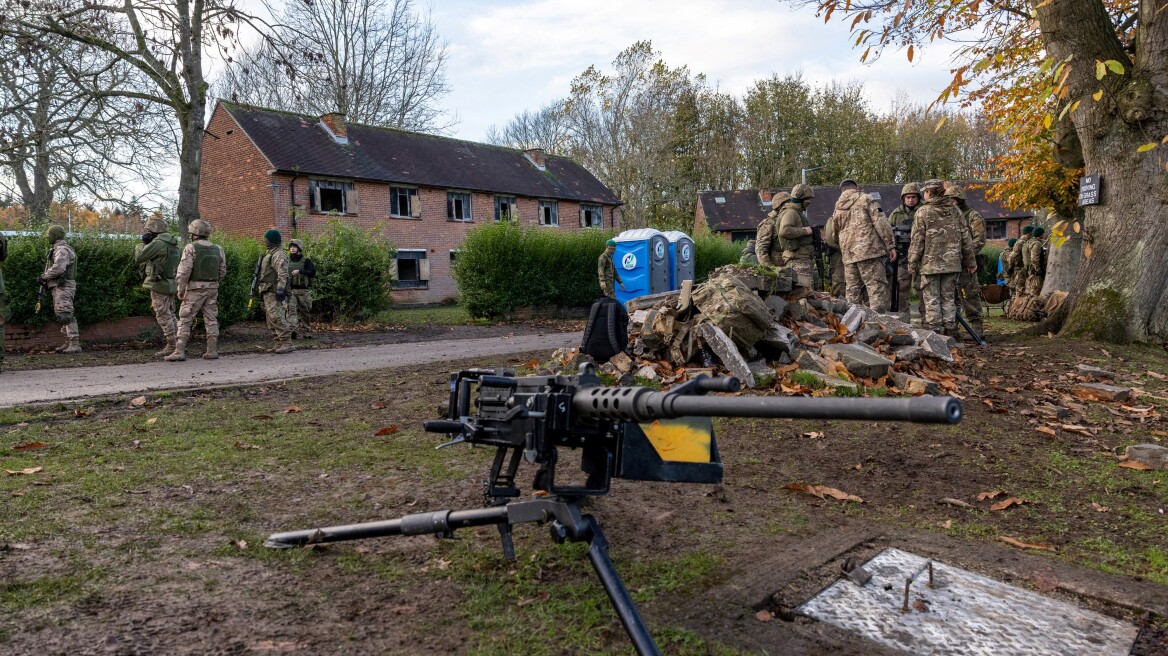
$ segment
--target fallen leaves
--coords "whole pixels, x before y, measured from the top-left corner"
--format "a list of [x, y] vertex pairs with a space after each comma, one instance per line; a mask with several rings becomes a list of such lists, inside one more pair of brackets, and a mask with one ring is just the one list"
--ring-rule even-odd
[[996, 491], [978, 493], [978, 501], [992, 500], [1002, 495], [1006, 494], [1006, 492], [1002, 490], [994, 490]]
[[144, 406], [148, 400], [145, 396], [140, 396], [131, 400], [130, 403], [131, 407], [135, 407], [135, 408]]
[[1003, 536], [998, 539], [1006, 543], [1020, 548], [1056, 552], [1057, 548], [1049, 545], [1032, 543], [1027, 543], [1011, 537]]
[[522, 607], [538, 601], [539, 602], [545, 601], [550, 598], [550, 594], [545, 591], [540, 591], [534, 596], [518, 601], [516, 605]]
[[1126, 460], [1118, 463], [1120, 467], [1136, 470], [1151, 470], [1152, 467], [1142, 462], [1133, 460]]
[[824, 432], [804, 432], [799, 435], [804, 438], [815, 439], [819, 439], [824, 437]]
[[774, 619], [774, 615], [769, 609], [763, 609], [758, 611], [755, 615], [756, 620], [763, 622], [769, 622]]
[[1029, 500], [1017, 497], [1009, 497], [999, 502], [992, 505], [991, 504], [990, 511], [1001, 511], [1017, 505], [1022, 505], [1030, 502]]
[[376, 436], [383, 436], [390, 435], [396, 433], [400, 428], [396, 425], [389, 425], [391, 426], [384, 427], [380, 429], [373, 434]]
[[951, 506], [970, 509], [974, 508], [974, 506], [962, 500], [953, 498], [943, 498], [938, 501], [938, 503]]
[[155, 424], [158, 420], [157, 418], [148, 418], [146, 422], [147, 425], [151, 425]]
[[1057, 432], [1056, 430], [1047, 426], [1038, 426], [1035, 430], [1042, 433], [1052, 436], [1056, 436]]
[[842, 491], [834, 488], [820, 485], [805, 485], [797, 483], [791, 483], [785, 486], [785, 489], [805, 492], [826, 500], [829, 496], [838, 500], [851, 501], [859, 503], [864, 503], [862, 498]]
[[239, 449], [246, 450], [258, 450], [262, 448], [257, 445], [248, 444], [241, 441], [235, 441], [234, 446]]
[[22, 450], [27, 450], [45, 448], [49, 445], [43, 442], [29, 442], [27, 443], [19, 444], [12, 446], [13, 450], [21, 451]]
[[301, 406], [293, 405], [289, 406], [282, 411], [284, 414], [297, 413], [301, 412], [302, 410]]
[[1110, 508], [1095, 502], [1090, 503], [1091, 508], [1097, 512], [1102, 513], [1110, 512]]
[[8, 475], [32, 475], [40, 472], [44, 470], [44, 466], [38, 466], [19, 470], [5, 470]]
[[370, 404], [372, 409], [384, 409], [388, 406], [384, 402], [380, 401], [375, 401]]

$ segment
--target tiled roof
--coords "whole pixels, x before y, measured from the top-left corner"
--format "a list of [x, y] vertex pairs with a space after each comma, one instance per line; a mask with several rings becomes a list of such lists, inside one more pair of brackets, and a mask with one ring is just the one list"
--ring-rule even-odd
[[[760, 203], [758, 188], [745, 190], [699, 192], [699, 200], [711, 231], [754, 231], [771, 208]], [[985, 219], [1027, 219], [1033, 217], [1033, 212], [1010, 210], [999, 204], [986, 200], [984, 188], [973, 188], [968, 185], [980, 183], [965, 183], [968, 204], [979, 211]], [[834, 206], [841, 193], [837, 186], [814, 186], [815, 197], [808, 209], [808, 218], [813, 226], [824, 226], [834, 210]], [[900, 205], [901, 184], [874, 184], [861, 186], [866, 194], [879, 194], [877, 202], [887, 214]], [[790, 192], [790, 188], [782, 188], [778, 190]], [[720, 197], [725, 202], [717, 202]]]
[[284, 172], [477, 191], [620, 205], [619, 198], [586, 169], [570, 159], [547, 155], [546, 170], [541, 171], [519, 150], [413, 132], [354, 124], [347, 125], [348, 144], [339, 143], [321, 124], [320, 118], [222, 101], [220, 102], [276, 169]]

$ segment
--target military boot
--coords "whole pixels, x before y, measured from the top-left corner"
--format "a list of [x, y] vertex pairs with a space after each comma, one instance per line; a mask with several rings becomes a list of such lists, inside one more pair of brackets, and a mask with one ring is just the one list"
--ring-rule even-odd
[[82, 350], [79, 342], [79, 338], [70, 338], [64, 348], [59, 351], [63, 354], [77, 354], [82, 352]]
[[174, 352], [176, 346], [174, 337], [167, 337], [166, 343], [162, 349], [152, 354], [157, 357], [161, 357], [169, 355]]
[[207, 336], [207, 341], [206, 350], [201, 359], [210, 360], [214, 360], [219, 358], [217, 346], [218, 337]]
[[59, 346], [54, 348], [53, 351], [57, 353], [61, 353], [70, 346], [69, 345], [67, 333], [66, 326], [62, 325], [60, 328], [60, 332], [66, 337], [66, 342]]
[[186, 341], [181, 339], [176, 341], [175, 347], [172, 353], [164, 358], [164, 360], [174, 362], [185, 361], [186, 357], [185, 353], [186, 345]]
[[285, 340], [277, 342], [276, 347], [272, 352], [276, 354], [285, 354], [293, 352], [297, 349], [291, 344], [290, 340]]

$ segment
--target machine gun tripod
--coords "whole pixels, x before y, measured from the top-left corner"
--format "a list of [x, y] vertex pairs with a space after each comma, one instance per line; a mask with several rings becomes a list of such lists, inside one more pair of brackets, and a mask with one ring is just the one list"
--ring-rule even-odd
[[[514, 377], [513, 372], [475, 369], [451, 374], [448, 419], [423, 423], [426, 431], [446, 434], [452, 439], [439, 447], [462, 443], [497, 447], [485, 488], [487, 507], [467, 510], [446, 510], [408, 515], [397, 519], [272, 534], [265, 543], [266, 547], [283, 548], [384, 536], [433, 534], [450, 537], [457, 529], [490, 525], [498, 526], [505, 558], [515, 558], [511, 527], [521, 523], [548, 523], [554, 541], [588, 542], [590, 561], [637, 652], [643, 656], [660, 653], [608, 555], [608, 544], [595, 518], [579, 511], [582, 497], [607, 494], [612, 478], [674, 482], [721, 483], [722, 468], [710, 416], [914, 421], [928, 423], [957, 423], [962, 411], [957, 399], [926, 397], [872, 400], [843, 398], [707, 397], [707, 392], [734, 392], [740, 388], [738, 379], [698, 377], [665, 393], [642, 387], [603, 387], [592, 364], [584, 364], [577, 375]], [[558, 453], [560, 448], [579, 449], [585, 481], [564, 484], [557, 480]], [[515, 477], [522, 460], [539, 465], [533, 487], [547, 496], [521, 500]]]

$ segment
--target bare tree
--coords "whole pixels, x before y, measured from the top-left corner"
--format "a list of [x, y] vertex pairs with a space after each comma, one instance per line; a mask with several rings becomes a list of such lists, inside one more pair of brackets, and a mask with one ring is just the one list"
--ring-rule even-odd
[[569, 134], [561, 102], [550, 104], [536, 111], [526, 110], [518, 114], [500, 129], [493, 125], [488, 128], [486, 141], [491, 144], [521, 149], [541, 148], [552, 154], [566, 154], [569, 144]]
[[42, 35], [34, 41], [27, 38], [0, 40], [0, 189], [19, 195], [24, 205], [26, 221], [34, 222], [47, 217], [51, 204], [60, 192], [78, 191], [97, 200], [127, 200], [127, 183], [135, 179], [148, 188], [161, 182], [160, 154], [173, 146], [173, 134], [157, 106], [122, 96], [123, 91], [142, 88], [143, 76], [123, 61], [111, 60], [89, 47], [54, 35]]
[[396, 0], [388, 5], [377, 0], [341, 0], [334, 2], [289, 2], [276, 12], [278, 22], [269, 39], [243, 52], [215, 85], [216, 96], [241, 102], [316, 115], [340, 111], [351, 121], [417, 131], [444, 132], [455, 124], [440, 107], [440, 101], [449, 91], [445, 73], [448, 53], [430, 13], [416, 10], [411, 0]]

